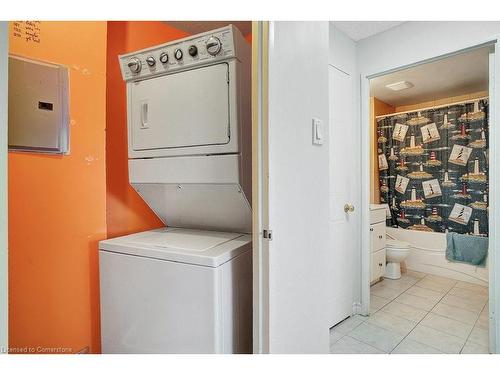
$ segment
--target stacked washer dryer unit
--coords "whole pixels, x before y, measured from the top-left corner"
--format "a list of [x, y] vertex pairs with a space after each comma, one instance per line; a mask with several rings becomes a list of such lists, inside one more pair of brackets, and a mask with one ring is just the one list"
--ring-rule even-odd
[[168, 227], [102, 241], [99, 246], [100, 266], [102, 352], [107, 353], [248, 353], [252, 351], [252, 325], [251, 184], [250, 47], [237, 29], [230, 25], [226, 27], [118, 57], [127, 88], [128, 118], [129, 177], [133, 187]]

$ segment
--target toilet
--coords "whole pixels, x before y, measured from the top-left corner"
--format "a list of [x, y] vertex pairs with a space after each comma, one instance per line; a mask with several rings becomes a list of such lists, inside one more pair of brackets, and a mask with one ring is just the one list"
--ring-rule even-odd
[[410, 252], [410, 244], [404, 241], [392, 240], [387, 239], [386, 244], [386, 258], [387, 262], [385, 274], [385, 278], [393, 279], [397, 279], [401, 278], [401, 270], [400, 263], [406, 259]]

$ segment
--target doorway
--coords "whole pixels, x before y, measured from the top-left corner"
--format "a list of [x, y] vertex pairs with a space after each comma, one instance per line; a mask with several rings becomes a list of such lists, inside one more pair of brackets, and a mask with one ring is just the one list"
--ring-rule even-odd
[[[493, 80], [495, 44], [491, 43], [395, 70], [363, 78], [363, 132], [369, 134], [370, 154], [365, 156], [364, 182], [370, 193], [363, 206], [364, 226], [373, 238], [364, 237], [362, 268], [362, 311], [376, 327], [398, 322], [399, 338], [393, 336], [394, 352], [402, 352], [418, 346], [423, 352], [495, 352], [493, 312], [495, 302], [493, 297], [495, 256], [491, 251], [483, 267], [445, 259], [447, 233], [470, 234], [493, 249], [494, 229], [486, 207], [494, 205], [494, 177], [489, 172], [489, 162], [494, 160], [495, 140], [490, 138], [488, 124], [494, 120], [493, 92], [489, 83]], [[378, 249], [384, 248], [384, 257], [378, 256]], [[451, 333], [447, 345], [441, 339]], [[459, 221], [465, 212], [465, 221]], [[458, 155], [463, 159], [455, 163]], [[384, 229], [380, 234], [376, 228]]]

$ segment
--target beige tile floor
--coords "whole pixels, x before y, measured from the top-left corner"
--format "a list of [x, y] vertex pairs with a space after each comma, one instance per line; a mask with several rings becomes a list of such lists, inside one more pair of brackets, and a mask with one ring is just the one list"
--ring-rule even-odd
[[330, 352], [337, 354], [355, 353], [360, 354], [392, 353], [397, 354], [438, 354], [443, 353], [488, 354], [488, 288], [478, 285], [408, 270], [399, 280], [385, 279], [371, 287], [371, 305], [369, 317], [355, 315], [338, 324], [330, 330]]

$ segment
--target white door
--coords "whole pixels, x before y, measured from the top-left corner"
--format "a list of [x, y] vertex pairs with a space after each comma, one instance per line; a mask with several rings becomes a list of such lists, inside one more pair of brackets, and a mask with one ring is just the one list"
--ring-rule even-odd
[[[327, 353], [329, 349], [329, 261], [331, 255], [329, 245], [328, 173], [329, 169], [328, 130], [328, 22], [270, 22], [268, 38], [268, 51], [259, 51], [260, 59], [255, 59], [256, 47], [254, 47], [254, 68], [263, 80], [262, 86], [254, 87], [254, 105], [258, 102], [258, 108], [254, 107], [253, 143], [254, 157], [254, 196], [254, 217], [260, 225], [254, 228], [254, 272], [255, 313], [254, 349], [259, 352], [282, 353]], [[322, 120], [324, 128], [323, 145], [312, 144], [313, 118]], [[266, 240], [265, 246], [255, 237], [263, 234], [263, 229], [272, 229], [272, 240]], [[256, 35], [256, 43], [264, 43], [260, 35]], [[268, 220], [268, 228], [263, 226]]]
[[[8, 288], [8, 273], [7, 230], [7, 107], [8, 87], [7, 83], [8, 67], [8, 22], [0, 22], [0, 349], [5, 349], [8, 345], [8, 298], [7, 294]], [[0, 350], [0, 354], [7, 352]]]
[[335, 325], [353, 313], [354, 291], [354, 282], [360, 270], [355, 270], [355, 261], [359, 247], [359, 235], [356, 230], [359, 226], [359, 208], [357, 192], [359, 188], [359, 168], [357, 168], [359, 147], [358, 142], [358, 133], [355, 118], [353, 87], [353, 78], [348, 74], [332, 66], [329, 66], [330, 145], [329, 149], [330, 155], [329, 173], [330, 179], [329, 186], [331, 250], [333, 255], [330, 261], [330, 270], [332, 279], [329, 294], [332, 306], [330, 314], [330, 326]]

